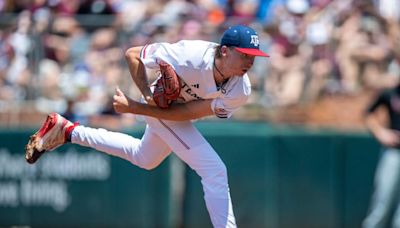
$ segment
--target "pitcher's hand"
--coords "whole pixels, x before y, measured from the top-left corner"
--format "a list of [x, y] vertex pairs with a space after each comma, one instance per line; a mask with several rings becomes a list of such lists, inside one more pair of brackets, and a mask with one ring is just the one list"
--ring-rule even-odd
[[117, 87], [115, 90], [115, 94], [113, 97], [113, 104], [114, 110], [118, 113], [134, 113], [134, 105], [135, 101], [125, 96], [125, 94]]

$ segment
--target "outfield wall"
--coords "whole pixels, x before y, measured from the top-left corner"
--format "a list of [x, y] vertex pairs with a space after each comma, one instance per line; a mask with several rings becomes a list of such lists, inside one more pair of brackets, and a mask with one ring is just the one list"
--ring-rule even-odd
[[[290, 127], [273, 127], [263, 123], [213, 122], [198, 122], [198, 127], [218, 152], [228, 168], [229, 178], [235, 213], [239, 227], [303, 228], [322, 227], [326, 228], [346, 227], [350, 228], [359, 227], [368, 207], [374, 172], [379, 153], [379, 144], [367, 133], [346, 133], [327, 131], [314, 131]], [[33, 227], [137, 227], [141, 228], [162, 227], [212, 227], [205, 206], [199, 177], [172, 155], [157, 168], [151, 171], [142, 170], [121, 159], [109, 156], [87, 148], [73, 145], [66, 145], [47, 155], [34, 165], [27, 165], [24, 160], [24, 146], [33, 130], [0, 130], [0, 227], [15, 225], [27, 225]], [[128, 133], [134, 136], [142, 136], [143, 128]]]

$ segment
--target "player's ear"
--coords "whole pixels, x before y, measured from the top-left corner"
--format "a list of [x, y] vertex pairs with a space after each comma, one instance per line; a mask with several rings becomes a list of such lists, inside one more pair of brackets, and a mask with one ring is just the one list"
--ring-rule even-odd
[[220, 55], [222, 56], [226, 56], [228, 49], [228, 47], [224, 45], [220, 48]]

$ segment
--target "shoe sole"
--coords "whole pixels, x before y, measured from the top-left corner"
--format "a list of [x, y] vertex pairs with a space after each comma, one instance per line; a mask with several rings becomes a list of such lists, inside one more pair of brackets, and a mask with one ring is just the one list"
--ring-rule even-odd
[[49, 131], [56, 125], [58, 117], [56, 113], [52, 113], [47, 116], [46, 120], [38, 131], [30, 137], [29, 141], [26, 146], [25, 149], [26, 153], [25, 155], [26, 161], [30, 164], [32, 164], [36, 162], [40, 157], [40, 156], [46, 152], [46, 150], [40, 150], [43, 137], [45, 133]]

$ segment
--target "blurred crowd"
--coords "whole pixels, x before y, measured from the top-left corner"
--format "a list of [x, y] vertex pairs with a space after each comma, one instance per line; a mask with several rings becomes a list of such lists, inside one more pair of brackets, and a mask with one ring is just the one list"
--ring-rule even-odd
[[[272, 57], [256, 59], [255, 65], [249, 74], [254, 86], [254, 96], [250, 102], [266, 109], [313, 103], [324, 95], [355, 94], [368, 90], [379, 90], [397, 85], [400, 73], [400, 1], [394, 0], [168, 0], [0, 0], [0, 113], [6, 113], [16, 109], [22, 112], [28, 110], [40, 113], [59, 112], [71, 119], [85, 123], [89, 117], [104, 114], [114, 114], [111, 103], [114, 88], [118, 86], [132, 97], [139, 100], [140, 95], [130, 77], [124, 58], [125, 51], [130, 47], [155, 42], [173, 42], [183, 39], [200, 39], [218, 42], [222, 33], [228, 26], [239, 23], [252, 26], [259, 32], [261, 48]], [[155, 72], [150, 72], [149, 77], [155, 76]]]

